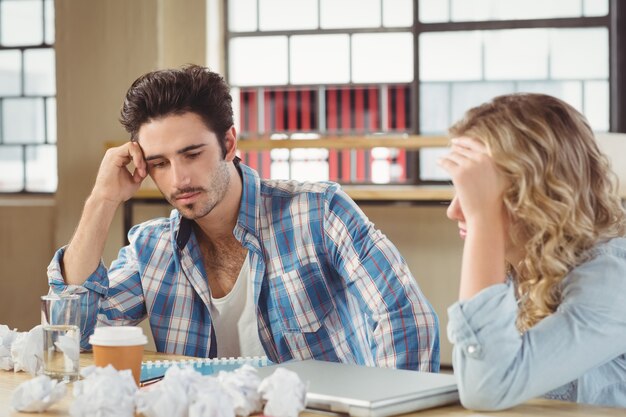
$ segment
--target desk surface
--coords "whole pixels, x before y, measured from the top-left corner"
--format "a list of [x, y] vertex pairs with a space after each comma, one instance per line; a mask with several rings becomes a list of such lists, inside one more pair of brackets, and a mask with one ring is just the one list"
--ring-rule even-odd
[[[571, 416], [589, 417], [602, 416], [625, 416], [625, 409], [617, 409], [605, 408], [547, 400], [533, 400], [507, 411], [487, 413], [491, 417], [554, 416]], [[30, 379], [29, 375], [23, 372], [16, 373], [0, 370], [0, 417], [33, 415], [42, 416], [69, 416], [69, 408], [72, 401], [71, 387], [63, 400], [50, 408], [47, 412], [39, 414], [30, 414], [14, 412], [10, 405], [12, 392], [19, 384]], [[475, 412], [463, 409], [459, 404], [427, 410], [412, 414], [415, 417], [426, 417], [443, 416], [458, 417], [463, 416], [470, 417], [478, 417]], [[147, 352], [143, 360], [182, 359], [186, 357]], [[81, 356], [81, 368], [93, 364], [92, 355], [84, 352]], [[319, 417], [323, 415], [312, 412], [303, 412], [300, 417]]]

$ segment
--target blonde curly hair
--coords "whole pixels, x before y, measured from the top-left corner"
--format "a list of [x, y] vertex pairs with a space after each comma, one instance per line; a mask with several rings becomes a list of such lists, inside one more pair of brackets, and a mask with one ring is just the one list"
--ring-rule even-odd
[[591, 247], [598, 242], [625, 234], [625, 215], [616, 188], [616, 177], [610, 169], [607, 157], [600, 152], [591, 129], [584, 116], [565, 102], [550, 96], [538, 94], [513, 94], [498, 97], [489, 102], [468, 111], [462, 119], [450, 128], [451, 137], [466, 136], [483, 141], [498, 167], [509, 180], [510, 186], [505, 192], [504, 203], [511, 222], [509, 237], [511, 244], [523, 248], [523, 258], [518, 265], [507, 265], [516, 286], [519, 303], [517, 326], [520, 331], [525, 331], [556, 310], [561, 301], [560, 283], [569, 271], [587, 258]]

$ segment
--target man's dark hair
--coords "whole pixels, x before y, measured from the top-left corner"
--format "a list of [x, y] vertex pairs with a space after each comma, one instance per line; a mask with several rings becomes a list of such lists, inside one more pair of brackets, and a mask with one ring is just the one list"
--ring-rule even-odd
[[121, 111], [120, 122], [130, 134], [132, 141], [136, 141], [138, 132], [141, 126], [146, 123], [170, 115], [178, 115], [191, 112], [200, 116], [208, 128], [215, 133], [219, 141], [224, 157], [226, 153], [225, 136], [227, 131], [233, 124], [232, 99], [230, 93], [230, 88], [223, 77], [205, 67], [194, 65], [187, 65], [179, 69], [158, 70], [143, 75], [135, 80], [127, 92]]

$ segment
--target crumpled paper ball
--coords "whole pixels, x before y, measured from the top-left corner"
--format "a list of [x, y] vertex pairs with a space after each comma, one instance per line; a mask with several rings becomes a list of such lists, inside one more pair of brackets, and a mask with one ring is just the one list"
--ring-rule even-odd
[[261, 410], [261, 396], [258, 390], [261, 382], [256, 369], [251, 366], [246, 364], [232, 372], [225, 372], [223, 371], [218, 374], [217, 378], [222, 387], [230, 396], [234, 405], [234, 411], [237, 416], [243, 417], [247, 417], [251, 414]]
[[15, 372], [21, 371], [25, 371], [34, 376], [39, 374], [43, 367], [43, 327], [39, 325], [33, 328], [28, 332], [21, 332], [16, 335], [11, 346], [11, 358], [13, 362], [13, 368]]
[[137, 389], [131, 370], [118, 371], [110, 365], [104, 368], [92, 366], [82, 369], [81, 374], [84, 379], [74, 383], [73, 395], [74, 400], [70, 408], [70, 415], [74, 417], [89, 417], [93, 416], [104, 417], [133, 417], [135, 410], [135, 396]]
[[259, 387], [259, 392], [266, 401], [264, 412], [265, 416], [280, 417], [297, 417], [306, 405], [306, 395], [307, 387], [295, 372], [283, 368], [279, 368], [262, 381]]
[[66, 383], [56, 381], [45, 375], [41, 375], [20, 384], [13, 393], [12, 398], [12, 405], [15, 410], [22, 412], [42, 412], [46, 410], [65, 396], [66, 392]]
[[220, 383], [217, 378], [210, 376], [204, 376], [190, 367], [180, 367], [174, 366], [167, 370], [162, 381], [147, 389], [139, 391], [136, 396], [137, 412], [147, 417], [235, 417], [234, 406], [231, 396]]
[[235, 417], [234, 407], [230, 398], [226, 395], [214, 395], [216, 396], [207, 395], [198, 398], [196, 401], [189, 406], [189, 417]]
[[9, 327], [5, 325], [0, 325], [0, 369], [7, 370], [12, 370], [14, 366], [13, 361], [11, 355], [11, 346], [18, 333], [14, 330], [9, 329]]

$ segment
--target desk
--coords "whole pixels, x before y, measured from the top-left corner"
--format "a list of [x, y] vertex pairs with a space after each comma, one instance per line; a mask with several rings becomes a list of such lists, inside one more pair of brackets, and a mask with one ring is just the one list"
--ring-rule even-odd
[[[524, 404], [509, 410], [498, 412], [493, 412], [481, 415], [492, 417], [521, 417], [534, 416], [579, 417], [624, 416], [626, 410], [597, 407], [557, 401], [539, 399], [530, 401]], [[68, 389], [66, 396], [62, 401], [54, 405], [46, 413], [36, 414], [17, 413], [10, 408], [12, 391], [21, 383], [31, 378], [24, 372], [16, 373], [0, 370], [0, 417], [19, 416], [69, 416], [69, 408], [73, 399], [72, 388]], [[406, 416], [421, 417], [447, 416], [452, 417], [478, 417], [477, 413], [464, 409], [458, 404], [444, 407], [421, 411], [417, 413], [404, 415]], [[146, 352], [143, 360], [164, 360], [189, 359], [182, 356]], [[93, 359], [91, 353], [82, 353], [81, 358], [81, 368], [93, 364]], [[307, 411], [302, 413], [300, 417], [321, 417], [328, 416]]]

